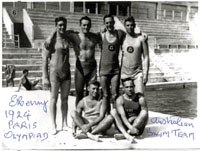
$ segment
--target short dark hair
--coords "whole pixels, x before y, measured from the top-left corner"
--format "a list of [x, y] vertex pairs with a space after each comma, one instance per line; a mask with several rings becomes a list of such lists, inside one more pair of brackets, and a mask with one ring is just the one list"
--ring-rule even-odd
[[88, 20], [89, 22], [90, 27], [92, 23], [90, 18], [87, 16], [85, 16], [81, 18], [80, 21], [80, 26], [82, 22], [82, 20]]
[[122, 84], [124, 87], [124, 83], [127, 81], [132, 81], [133, 85], [135, 85], [132, 79], [130, 78], [124, 78], [126, 79], [121, 79]]
[[64, 21], [65, 24], [67, 24], [67, 19], [63, 17], [58, 17], [56, 18], [55, 19], [55, 24], [56, 26], [59, 21]]
[[133, 16], [131, 16], [127, 17], [124, 21], [124, 25], [127, 21], [133, 22], [135, 25], [135, 20]]
[[95, 80], [93, 80], [89, 82], [89, 85], [95, 85], [99, 87], [100, 87], [100, 85], [99, 81]]
[[24, 69], [22, 72], [23, 74], [28, 73], [29, 70], [28, 69]]
[[106, 14], [103, 19], [104, 23], [105, 21], [105, 19], [111, 17], [114, 22], [114, 18], [113, 15], [109, 14]]

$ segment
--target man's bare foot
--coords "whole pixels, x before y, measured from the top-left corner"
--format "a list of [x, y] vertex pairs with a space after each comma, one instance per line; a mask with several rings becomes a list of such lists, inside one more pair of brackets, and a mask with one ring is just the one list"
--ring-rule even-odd
[[57, 134], [57, 130], [54, 128], [53, 127], [50, 131], [51, 136], [52, 135], [56, 135]]
[[114, 134], [114, 138], [117, 140], [119, 140], [126, 139], [126, 138], [123, 134], [119, 133], [118, 134]]
[[52, 126], [50, 129], [49, 133], [52, 135], [56, 135], [57, 134], [57, 130], [56, 126]]
[[74, 137], [77, 139], [87, 139], [88, 137], [86, 133], [82, 133], [82, 132], [78, 134], [74, 134]]
[[139, 130], [136, 128], [132, 128], [132, 130], [129, 129], [127, 132], [129, 134], [134, 135], [134, 136], [139, 134]]
[[66, 126], [62, 128], [62, 131], [72, 131], [72, 129], [70, 127]]
[[128, 134], [125, 136], [123, 134], [119, 133], [120, 134], [115, 134], [114, 137], [117, 141], [118, 140], [126, 139], [131, 143], [135, 142], [134, 138], [135, 137]]
[[134, 136], [132, 136], [127, 133], [125, 136], [127, 140], [131, 143], [135, 142], [134, 138], [136, 137]]

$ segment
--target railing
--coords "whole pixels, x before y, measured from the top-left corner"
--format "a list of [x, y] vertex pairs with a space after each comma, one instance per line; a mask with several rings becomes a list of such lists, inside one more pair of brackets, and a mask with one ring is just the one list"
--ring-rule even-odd
[[[149, 52], [150, 58], [152, 63], [158, 67], [164, 74], [164, 76], [168, 77], [175, 76], [175, 73], [168, 67], [167, 63], [159, 58], [160, 57], [156, 55], [154, 51], [155, 48], [153, 46], [149, 45]], [[153, 42], [151, 43], [155, 43], [157, 42]]]
[[14, 41], [14, 25], [6, 9], [7, 8], [3, 8], [3, 21], [7, 30], [8, 34], [10, 35], [12, 40]]
[[15, 46], [16, 48], [20, 48], [20, 39], [19, 35], [14, 35], [14, 40]]
[[24, 31], [26, 34], [31, 44], [33, 45], [34, 41], [34, 25], [26, 10], [27, 9], [23, 9], [23, 19], [24, 27]]

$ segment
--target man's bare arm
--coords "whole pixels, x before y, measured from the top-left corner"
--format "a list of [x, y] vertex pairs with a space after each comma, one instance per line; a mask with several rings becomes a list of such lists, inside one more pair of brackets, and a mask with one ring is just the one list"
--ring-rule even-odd
[[22, 78], [24, 77], [21, 77], [18, 87], [17, 93], [18, 91], [19, 93], [22, 83]]
[[117, 110], [122, 119], [123, 123], [130, 129], [132, 128], [132, 126], [129, 122], [126, 116], [125, 111], [123, 105], [122, 98], [120, 97], [116, 100], [116, 104]]
[[49, 87], [50, 83], [49, 81], [48, 66], [48, 60], [50, 57], [50, 51], [49, 51], [45, 48], [44, 47], [42, 54], [43, 64], [42, 68], [43, 72], [43, 83], [44, 87]]
[[150, 66], [149, 53], [148, 40], [148, 36], [146, 35], [142, 35], [143, 37], [142, 43], [143, 51], [144, 66], [143, 75], [144, 73], [144, 84], [145, 86], [148, 80], [149, 66]]
[[83, 112], [84, 103], [82, 99], [78, 104], [76, 108], [76, 112], [77, 112], [79, 116], [82, 116], [82, 110]]
[[147, 101], [145, 101], [143, 96], [140, 96], [139, 101], [140, 107], [141, 105], [141, 110], [138, 116], [134, 122], [133, 126], [137, 128], [141, 126], [142, 125], [147, 122], [148, 118], [148, 108], [146, 102]]

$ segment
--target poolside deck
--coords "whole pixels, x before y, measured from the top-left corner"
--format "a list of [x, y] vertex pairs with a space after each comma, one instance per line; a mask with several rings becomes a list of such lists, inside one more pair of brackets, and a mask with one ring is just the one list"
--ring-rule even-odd
[[[27, 149], [25, 150], [34, 149], [76, 149], [112, 149], [110, 150], [118, 149], [155, 149], [194, 148], [200, 148], [199, 139], [200, 141], [200, 132], [198, 128], [199, 127], [197, 119], [189, 119], [177, 117], [171, 117], [171, 115], [168, 115], [149, 111], [149, 116], [150, 116], [148, 124], [142, 136], [135, 138], [135, 142], [131, 144], [126, 140], [116, 140], [112, 137], [100, 138], [103, 142], [97, 142], [87, 139], [78, 140], [73, 138], [70, 130], [66, 131], [61, 131], [57, 133], [58, 134], [53, 136], [48, 133], [49, 123], [49, 112], [48, 108], [49, 104], [49, 91], [26, 91], [22, 90], [19, 92], [15, 92], [16, 88], [2, 88], [0, 93], [4, 95], [3, 96], [1, 109], [3, 117], [0, 119], [3, 119], [2, 125], [3, 129], [2, 139], [2, 149]], [[74, 109], [75, 105], [75, 98], [69, 95], [69, 112]], [[30, 102], [35, 100], [41, 103], [47, 102], [45, 107], [45, 104], [35, 105], [30, 106]], [[58, 124], [58, 130], [60, 127], [60, 110], [58, 110], [58, 116], [57, 120]], [[22, 137], [23, 134], [28, 134], [30, 133], [35, 134], [35, 137]], [[70, 125], [71, 121], [70, 114], [68, 114], [68, 124]], [[21, 102], [21, 106], [16, 104], [17, 100]], [[13, 110], [14, 112], [13, 121], [11, 114]], [[60, 98], [58, 101], [58, 108], [60, 105]], [[26, 123], [22, 126], [20, 126], [22, 122]], [[28, 118], [27, 116], [29, 112], [30, 116]], [[20, 111], [21, 118], [20, 116], [18, 111]], [[16, 135], [11, 135], [11, 132]], [[21, 136], [15, 134], [22, 134]]]

